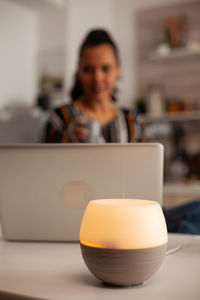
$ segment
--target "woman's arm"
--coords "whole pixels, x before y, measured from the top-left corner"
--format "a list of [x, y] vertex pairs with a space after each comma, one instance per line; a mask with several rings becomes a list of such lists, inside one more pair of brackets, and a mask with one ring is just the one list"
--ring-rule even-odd
[[86, 122], [82, 120], [73, 120], [69, 118], [66, 112], [62, 108], [61, 112], [58, 108], [57, 113], [56, 111], [52, 112], [52, 113], [49, 119], [46, 127], [45, 142], [48, 143], [72, 143], [83, 142], [87, 139], [89, 132], [88, 128], [86, 128]]

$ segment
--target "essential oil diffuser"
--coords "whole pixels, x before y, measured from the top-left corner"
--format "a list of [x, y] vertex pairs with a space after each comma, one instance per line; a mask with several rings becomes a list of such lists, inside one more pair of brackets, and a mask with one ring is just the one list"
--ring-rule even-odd
[[108, 284], [122, 286], [137, 285], [142, 283], [149, 278], [158, 270], [162, 263], [165, 255], [168, 238], [166, 225], [163, 213], [161, 207], [157, 202], [145, 200], [125, 199], [103, 199], [90, 201], [85, 211], [82, 221], [80, 232], [80, 241], [82, 256], [89, 270], [100, 280]]

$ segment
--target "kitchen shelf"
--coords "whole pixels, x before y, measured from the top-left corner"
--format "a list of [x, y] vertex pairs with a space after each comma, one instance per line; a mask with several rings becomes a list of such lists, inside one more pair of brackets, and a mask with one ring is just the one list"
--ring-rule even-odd
[[199, 182], [188, 184], [190, 183], [165, 183], [164, 186], [164, 194], [167, 195], [178, 194], [183, 195], [187, 194], [191, 195], [196, 196], [198, 195], [200, 199], [200, 181], [197, 181]]
[[[200, 198], [200, 188], [187, 184], [195, 178], [200, 178], [200, 162], [198, 158], [200, 151], [200, 86], [198, 82], [200, 75], [200, 49], [199, 40], [200, 20], [199, 15], [200, 1], [191, 1], [193, 2], [168, 4], [149, 8], [137, 12], [136, 21], [138, 31], [137, 38], [137, 47], [138, 61], [137, 68], [138, 98], [137, 109], [146, 108], [146, 114], [139, 114], [138, 118], [142, 125], [143, 134], [147, 142], [158, 142], [163, 144], [165, 150], [164, 155], [165, 170], [164, 175], [165, 183], [174, 182], [178, 182], [175, 186], [168, 185], [164, 187], [165, 197], [168, 205], [180, 204], [190, 199]], [[166, 18], [172, 16], [179, 22], [179, 18], [182, 14], [187, 18], [185, 46], [177, 48], [171, 48], [170, 45], [173, 41], [170, 34], [165, 36], [167, 25]], [[186, 185], [178, 184], [183, 181]], [[144, 106], [142, 106], [142, 99], [144, 99]], [[160, 100], [158, 94], [160, 91]], [[200, 179], [197, 185], [200, 184]]]
[[191, 50], [183, 48], [179, 49], [172, 50], [168, 53], [165, 54], [153, 53], [148, 56], [148, 61], [152, 61], [152, 62], [168, 60], [181, 58], [185, 58], [198, 57], [200, 58], [200, 49], [194, 50], [191, 49]]
[[174, 122], [193, 121], [200, 121], [200, 110], [195, 110], [197, 111], [178, 112], [168, 113], [164, 113], [164, 114], [159, 116], [155, 116], [151, 114], [148, 114], [140, 115], [141, 120], [145, 122], [146, 123], [159, 123], [170, 122]]
[[168, 183], [164, 183], [163, 196], [163, 204], [165, 208], [170, 208], [185, 204], [192, 201], [200, 199], [200, 183], [199, 181], [195, 183]]

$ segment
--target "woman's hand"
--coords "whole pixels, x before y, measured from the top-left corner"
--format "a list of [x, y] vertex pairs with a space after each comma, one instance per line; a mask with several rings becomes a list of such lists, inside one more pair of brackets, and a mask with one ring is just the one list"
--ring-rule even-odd
[[87, 127], [87, 122], [83, 120], [77, 120], [73, 122], [68, 126], [67, 134], [69, 138], [72, 142], [85, 142], [83, 141], [87, 140], [89, 133], [89, 129]]

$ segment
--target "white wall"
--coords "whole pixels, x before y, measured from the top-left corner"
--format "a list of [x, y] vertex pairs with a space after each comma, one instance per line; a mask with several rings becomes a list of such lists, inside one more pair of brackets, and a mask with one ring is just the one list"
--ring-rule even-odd
[[55, 75], [64, 75], [65, 69], [64, 65], [65, 63], [65, 57], [66, 53], [65, 44], [65, 19], [66, 13], [64, 7], [61, 8], [57, 7], [46, 6], [46, 8], [38, 11], [39, 21], [38, 25], [39, 27], [39, 46], [38, 50], [39, 54], [39, 70], [40, 74], [43, 73], [47, 73]]
[[5, 105], [8, 105], [13, 102], [23, 102], [30, 105], [35, 97], [37, 81], [36, 53], [38, 41], [37, 28], [37, 17], [35, 12], [17, 4], [6, 0], [1, 0], [0, 3], [0, 64], [0, 108]]

